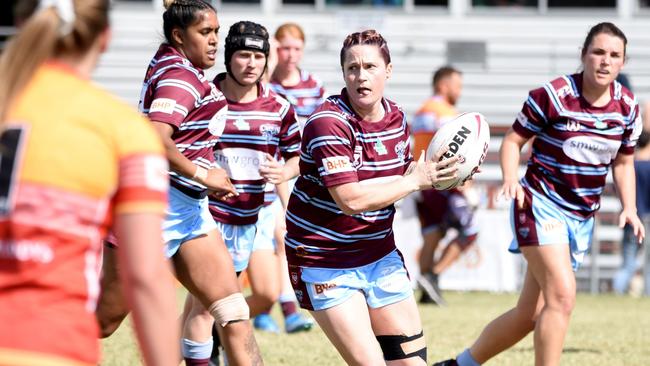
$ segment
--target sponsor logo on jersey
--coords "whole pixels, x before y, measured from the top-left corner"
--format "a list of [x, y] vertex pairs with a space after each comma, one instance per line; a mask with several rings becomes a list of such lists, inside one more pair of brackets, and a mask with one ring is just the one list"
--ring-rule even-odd
[[603, 164], [609, 164], [614, 156], [616, 155], [621, 143], [620, 141], [610, 140], [604, 138], [589, 136], [577, 136], [565, 140], [562, 147], [565, 154], [572, 159], [578, 162], [596, 165]]
[[561, 229], [563, 225], [562, 222], [556, 219], [550, 219], [546, 221], [542, 223], [541, 222], [542, 230], [546, 233], [548, 233]]
[[149, 113], [157, 112], [169, 114], [173, 113], [177, 102], [173, 99], [167, 98], [159, 98], [154, 100], [151, 104], [149, 109]]
[[301, 290], [294, 290], [295, 295], [298, 301], [301, 302], [303, 301], [303, 291]]
[[324, 294], [327, 291], [337, 287], [337, 284], [333, 283], [326, 283], [316, 284], [317, 283], [313, 284], [315, 294], [318, 295]]
[[322, 159], [322, 163], [325, 170], [328, 174], [332, 174], [346, 171], [350, 171], [352, 169], [352, 165], [348, 157], [344, 156], [333, 156], [335, 157], [330, 157]]
[[459, 129], [448, 144], [449, 150], [441, 157], [440, 161], [444, 158], [448, 159], [456, 155], [460, 148], [464, 143], [472, 131], [463, 125], [460, 130]]
[[598, 120], [594, 123], [594, 127], [598, 129], [604, 129], [608, 128], [608, 124], [607, 123], [600, 120]]
[[225, 148], [220, 150], [215, 150], [214, 155], [217, 166], [226, 170], [227, 174], [231, 179], [242, 180], [254, 180], [263, 179], [259, 173], [260, 164], [264, 161], [264, 153], [256, 150], [245, 148]]
[[27, 240], [20, 240], [16, 241], [12, 240], [0, 240], [0, 258], [16, 260], [22, 262], [36, 262], [45, 264], [51, 262], [54, 257], [54, 253], [51, 247], [47, 243], [43, 242]]

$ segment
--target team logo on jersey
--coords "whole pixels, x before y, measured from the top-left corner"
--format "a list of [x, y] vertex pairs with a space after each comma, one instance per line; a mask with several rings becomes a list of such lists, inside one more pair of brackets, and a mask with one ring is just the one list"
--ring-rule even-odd
[[526, 227], [520, 227], [518, 230], [519, 235], [524, 238], [527, 238], [530, 232], [530, 228]]
[[280, 126], [273, 124], [262, 124], [259, 129], [261, 134], [266, 138], [268, 144], [275, 136], [279, 135], [280, 131]]
[[301, 290], [295, 290], [294, 292], [297, 300], [300, 302], [304, 301], [303, 300], [303, 291]]
[[354, 150], [353, 159], [354, 159], [352, 165], [355, 169], [358, 169], [362, 164], [363, 152], [363, 148], [361, 145], [357, 145]]
[[526, 222], [527, 218], [526, 214], [524, 213], [520, 213], [519, 216], [519, 223], [522, 224]]
[[241, 117], [234, 122], [235, 127], [239, 130], [242, 131], [249, 131], [250, 129], [250, 124], [243, 119]]
[[378, 155], [386, 155], [387, 153], [387, 149], [386, 147], [381, 140], [378, 139], [373, 146], [373, 147], [375, 151]]
[[167, 98], [156, 98], [151, 104], [149, 109], [149, 113], [157, 112], [161, 113], [172, 114], [174, 111], [177, 102], [173, 99]]
[[292, 270], [290, 276], [292, 284], [297, 285], [298, 283], [298, 273]]
[[225, 106], [221, 109], [213, 116], [208, 125], [209, 132], [214, 136], [221, 136], [225, 128], [227, 119], [227, 106]]
[[399, 141], [401, 142], [397, 143], [394, 150], [398, 157], [400, 161], [404, 162], [405, 161], [406, 149], [408, 145], [408, 141]]
[[330, 157], [322, 159], [322, 163], [325, 170], [329, 174], [339, 173], [352, 170], [352, 165], [348, 157], [344, 156], [333, 156], [335, 157]]
[[576, 132], [580, 130], [581, 126], [579, 122], [575, 120], [571, 119], [568, 119], [567, 122], [566, 127], [567, 131]]

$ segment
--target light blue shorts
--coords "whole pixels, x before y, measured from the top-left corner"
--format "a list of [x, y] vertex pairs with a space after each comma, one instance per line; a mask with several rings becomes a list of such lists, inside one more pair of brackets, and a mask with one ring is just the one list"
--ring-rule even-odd
[[575, 272], [583, 262], [585, 253], [589, 250], [592, 241], [594, 224], [594, 217], [582, 219], [571, 216], [543, 195], [529, 189], [525, 188], [525, 207], [520, 209], [513, 200], [510, 220], [514, 238], [509, 248], [512, 253], [520, 253], [520, 247], [531, 246], [537, 246], [568, 243], [570, 247], [572, 268]]
[[163, 239], [165, 243], [165, 254], [169, 258], [176, 254], [182, 243], [203, 235], [218, 228], [209, 210], [207, 197], [200, 199], [193, 198], [186, 195], [173, 187], [169, 188], [169, 203], [165, 219], [163, 222]]
[[277, 246], [274, 234], [276, 223], [276, 216], [282, 208], [280, 200], [276, 199], [270, 205], [262, 207], [259, 213], [258, 220], [256, 224], [257, 230], [253, 246], [253, 251], [264, 249], [269, 250], [275, 250]]
[[216, 222], [217, 227], [221, 234], [229, 252], [232, 258], [234, 267], [236, 272], [241, 272], [247, 269], [256, 234], [256, 224], [240, 225], [234, 225]]
[[378, 261], [364, 266], [348, 269], [333, 269], [293, 266], [290, 266], [290, 275], [295, 294], [301, 306], [306, 309], [315, 311], [328, 309], [344, 302], [360, 290], [364, 294], [367, 303], [372, 309], [399, 302], [413, 295], [413, 291], [406, 268], [400, 254], [395, 250]]

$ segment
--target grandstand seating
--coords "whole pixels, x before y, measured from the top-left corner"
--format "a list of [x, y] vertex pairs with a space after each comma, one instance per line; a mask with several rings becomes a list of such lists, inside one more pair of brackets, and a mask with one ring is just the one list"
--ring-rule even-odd
[[[337, 93], [343, 85], [338, 56], [343, 37], [350, 32], [365, 28], [376, 28], [388, 39], [395, 70], [387, 88], [387, 96], [403, 106], [408, 115], [412, 115], [425, 98], [431, 94], [431, 78], [433, 69], [455, 60], [447, 60], [447, 41], [465, 41], [486, 42], [486, 59], [457, 65], [464, 73], [464, 90], [458, 106], [460, 110], [482, 112], [491, 123], [493, 135], [489, 155], [478, 179], [489, 186], [488, 192], [494, 193], [500, 178], [497, 153], [501, 139], [526, 97], [527, 91], [558, 75], [575, 72], [578, 68], [581, 44], [590, 26], [606, 19], [601, 12], [596, 15], [566, 15], [542, 16], [510, 12], [503, 16], [493, 14], [454, 18], [439, 12], [419, 11], [409, 14], [399, 12], [395, 14], [380, 10], [332, 10], [322, 13], [289, 10], [266, 16], [256, 8], [223, 8], [219, 14], [222, 27], [219, 54], [221, 58], [224, 37], [230, 24], [243, 19], [260, 22], [272, 30], [285, 21], [297, 21], [305, 28], [307, 40], [303, 67], [319, 76], [330, 93]], [[113, 13], [114, 41], [94, 75], [95, 80], [134, 105], [137, 101], [147, 62], [163, 39], [160, 12], [150, 5], [117, 3]], [[627, 71], [639, 100], [650, 100], [650, 22], [642, 18], [620, 21], [610, 18], [623, 28], [629, 39]], [[612, 225], [612, 217], [618, 209], [618, 201], [609, 194], [604, 201], [601, 215], [604, 225], [600, 225], [597, 234], [600, 251], [598, 271], [602, 265], [605, 272], [599, 275], [587, 266], [578, 276], [582, 279], [603, 275], [611, 279], [612, 270], [621, 263], [617, 252], [621, 231]], [[600, 279], [587, 284], [593, 292], [600, 287]], [[222, 61], [209, 74], [224, 70]], [[580, 287], [586, 288], [583, 280]]]

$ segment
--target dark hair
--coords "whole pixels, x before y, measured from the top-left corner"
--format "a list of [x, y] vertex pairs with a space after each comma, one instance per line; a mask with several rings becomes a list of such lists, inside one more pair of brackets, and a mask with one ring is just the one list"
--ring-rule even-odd
[[89, 50], [96, 40], [109, 26], [109, 0], [86, 0], [82, 1], [73, 1], [72, 17], [62, 14], [60, 9], [55, 5], [36, 11], [23, 25], [18, 33], [11, 39], [0, 58], [0, 74], [2, 78], [0, 82], [0, 133], [7, 114], [7, 110], [18, 94], [31, 79], [34, 73], [43, 62], [50, 58], [63, 56], [84, 54]]
[[371, 29], [360, 32], [353, 33], [347, 36], [343, 43], [340, 53], [340, 63], [342, 68], [343, 66], [347, 50], [356, 45], [376, 45], [379, 49], [381, 55], [384, 60], [386, 65], [390, 64], [391, 61], [390, 52], [388, 48], [386, 40], [376, 30]]
[[436, 70], [433, 75], [432, 84], [435, 88], [441, 80], [442, 80], [449, 77], [454, 74], [462, 74], [460, 71], [451, 66], [443, 66]]
[[608, 22], [603, 22], [597, 24], [591, 28], [586, 37], [584, 41], [583, 46], [581, 52], [581, 57], [585, 56], [589, 46], [590, 46], [596, 36], [602, 33], [609, 34], [616, 37], [620, 38], [623, 42], [624, 46], [624, 57], [626, 53], [627, 39], [625, 35], [622, 30], [612, 23]]
[[225, 41], [224, 62], [227, 72], [232, 75], [230, 67], [230, 62], [233, 55], [236, 51], [243, 50], [248, 50], [261, 52], [266, 56], [267, 63], [270, 49], [269, 38], [269, 34], [265, 27], [257, 23], [246, 21], [239, 21], [231, 26]]
[[216, 13], [216, 11], [210, 3], [204, 0], [164, 0], [163, 2], [166, 10], [163, 14], [163, 29], [165, 38], [169, 44], [173, 44], [172, 30], [175, 28], [185, 30], [197, 21], [197, 12], [205, 10], [210, 10]]

